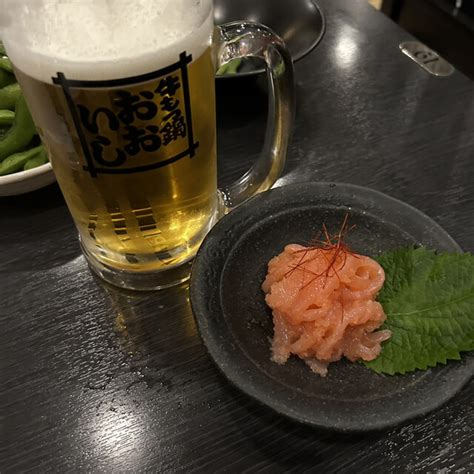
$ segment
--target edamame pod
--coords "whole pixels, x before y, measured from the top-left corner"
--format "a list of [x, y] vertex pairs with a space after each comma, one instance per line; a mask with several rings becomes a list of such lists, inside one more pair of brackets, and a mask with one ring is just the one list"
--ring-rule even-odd
[[11, 61], [6, 57], [0, 57], [0, 68], [11, 73], [13, 73], [13, 69]]
[[21, 91], [20, 87], [18, 83], [13, 84], [9, 85], [0, 89], [0, 109], [8, 109], [13, 110], [15, 107], [18, 100], [21, 95]]
[[5, 69], [0, 69], [0, 89], [16, 82], [16, 79], [14, 75], [4, 70]]
[[220, 68], [217, 73], [219, 75], [225, 75], [236, 74], [238, 71], [242, 63], [242, 59], [235, 59]]
[[22, 169], [29, 160], [39, 154], [43, 150], [43, 145], [18, 153], [8, 156], [0, 165], [0, 176], [1, 176], [13, 173]]
[[43, 149], [36, 155], [29, 159], [26, 163], [23, 168], [25, 171], [31, 169], [35, 168], [44, 164], [48, 162], [48, 156], [45, 148], [43, 146]]
[[9, 131], [1, 141], [0, 139], [0, 161], [4, 160], [8, 156], [26, 147], [30, 142], [36, 133], [36, 128], [24, 98], [21, 94], [15, 108], [15, 118], [12, 126]]
[[2, 127], [10, 125], [14, 122], [15, 114], [13, 111], [9, 110], [0, 110], [0, 127]]

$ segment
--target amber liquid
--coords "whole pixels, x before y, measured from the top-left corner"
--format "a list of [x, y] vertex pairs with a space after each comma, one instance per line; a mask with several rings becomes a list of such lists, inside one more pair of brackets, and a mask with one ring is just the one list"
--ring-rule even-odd
[[[171, 164], [158, 169], [128, 174], [99, 174], [94, 178], [84, 169], [84, 158], [61, 91], [59, 87], [43, 83], [17, 70], [18, 77], [44, 142], [47, 146], [54, 171], [87, 252], [100, 261], [114, 268], [138, 272], [157, 271], [182, 264], [194, 256], [204, 237], [214, 222], [217, 208], [216, 130], [214, 78], [215, 73], [210, 48], [204, 54], [188, 65], [190, 99], [194, 139], [199, 145], [193, 158], [185, 157]], [[162, 160], [166, 160], [175, 150], [171, 146], [160, 151]], [[137, 162], [145, 162], [149, 158], [144, 154], [132, 158]]]

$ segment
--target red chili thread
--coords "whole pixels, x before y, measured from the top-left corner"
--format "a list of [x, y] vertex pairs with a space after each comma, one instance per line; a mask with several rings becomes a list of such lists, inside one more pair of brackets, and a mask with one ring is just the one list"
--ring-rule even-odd
[[[325, 241], [319, 239], [321, 232], [314, 241], [312, 245], [303, 249], [294, 251], [294, 254], [302, 254], [297, 263], [293, 265], [289, 271], [285, 273], [284, 277], [289, 277], [297, 270], [303, 271], [302, 282], [302, 289], [310, 285], [315, 281], [323, 277], [325, 280], [323, 285], [325, 286], [329, 277], [332, 276], [331, 271], [340, 280], [339, 272], [344, 268], [349, 254], [357, 258], [359, 257], [349, 248], [345, 242], [346, 237], [348, 233], [355, 228], [355, 225], [349, 227], [348, 222], [349, 213], [346, 213], [342, 224], [338, 232], [333, 235], [330, 234], [325, 223], [321, 226]], [[321, 256], [326, 260], [328, 264], [324, 271], [320, 273], [316, 273], [308, 269], [306, 265], [317, 258]], [[314, 277], [304, 284], [304, 275], [308, 273]], [[331, 258], [327, 257], [331, 254]], [[338, 264], [341, 259], [340, 265]]]

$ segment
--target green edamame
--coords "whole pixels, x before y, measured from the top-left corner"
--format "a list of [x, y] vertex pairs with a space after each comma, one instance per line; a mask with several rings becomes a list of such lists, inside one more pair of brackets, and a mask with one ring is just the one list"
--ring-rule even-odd
[[11, 73], [13, 73], [13, 69], [11, 61], [6, 57], [0, 57], [0, 68]]
[[0, 89], [16, 82], [16, 79], [14, 75], [4, 70], [5, 69], [0, 69]]
[[235, 59], [220, 68], [217, 72], [217, 75], [228, 75], [237, 74], [238, 71], [242, 63], [242, 59]]
[[15, 106], [15, 118], [12, 126], [9, 131], [1, 141], [0, 139], [0, 161], [4, 160], [8, 156], [21, 150], [28, 145], [36, 133], [36, 128], [24, 98], [21, 94]]
[[40, 146], [18, 153], [9, 156], [4, 160], [0, 164], [0, 176], [1, 176], [13, 173], [22, 169], [29, 160], [37, 155], [42, 151], [43, 147], [41, 144]]
[[48, 156], [46, 151], [44, 147], [43, 148], [37, 155], [36, 155], [29, 159], [26, 163], [23, 168], [25, 171], [31, 169], [35, 168], [44, 164], [48, 162]]
[[0, 110], [0, 127], [8, 126], [13, 124], [15, 116], [14, 112], [10, 110]]
[[9, 85], [0, 89], [0, 109], [8, 109], [13, 110], [15, 107], [18, 100], [21, 95], [21, 91], [20, 87], [18, 83], [13, 84]]

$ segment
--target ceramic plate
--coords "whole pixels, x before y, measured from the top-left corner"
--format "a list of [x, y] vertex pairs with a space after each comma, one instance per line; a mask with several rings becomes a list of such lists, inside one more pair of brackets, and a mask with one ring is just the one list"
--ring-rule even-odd
[[45, 164], [40, 166], [26, 171], [21, 171], [0, 177], [0, 196], [11, 196], [18, 195], [34, 191], [44, 187], [56, 181], [50, 162]]
[[281, 252], [287, 243], [307, 244], [317, 234], [324, 222], [332, 230], [338, 230], [346, 213], [356, 227], [346, 240], [355, 251], [372, 256], [384, 251], [410, 245], [421, 245], [442, 251], [460, 251], [459, 247], [447, 233], [427, 216], [410, 206], [376, 191], [347, 184], [318, 183], [293, 185], [275, 189], [254, 198], [229, 214], [214, 227], [201, 247], [193, 267], [191, 287], [191, 302], [201, 336], [212, 358], [228, 379], [247, 394], [292, 419], [319, 427], [349, 432], [387, 428], [435, 409], [455, 394], [471, 378], [474, 368], [474, 356], [466, 353], [462, 360], [450, 362], [446, 365], [401, 376], [378, 375], [360, 364], [343, 361], [331, 364], [326, 379], [313, 374], [301, 360], [293, 357], [283, 366], [270, 361], [270, 342], [273, 332], [271, 311], [266, 306], [261, 288], [269, 259]]

